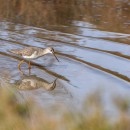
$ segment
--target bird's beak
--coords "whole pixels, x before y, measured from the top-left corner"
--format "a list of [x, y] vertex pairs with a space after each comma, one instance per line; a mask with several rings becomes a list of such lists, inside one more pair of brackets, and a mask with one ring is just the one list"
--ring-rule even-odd
[[54, 52], [52, 52], [52, 53], [58, 62], [59, 62], [59, 61]]

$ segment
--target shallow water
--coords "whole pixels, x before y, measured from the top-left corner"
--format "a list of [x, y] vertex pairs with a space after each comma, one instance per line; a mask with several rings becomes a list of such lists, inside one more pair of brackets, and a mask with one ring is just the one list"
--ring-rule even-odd
[[[83, 3], [79, 5], [76, 5], [72, 2], [67, 5], [71, 8], [70, 15], [67, 8], [64, 12], [65, 3], [61, 3], [61, 5], [47, 2], [44, 3], [47, 9], [47, 18], [38, 24], [33, 18], [28, 21], [21, 19], [26, 15], [18, 14], [17, 18], [12, 11], [13, 19], [8, 12], [8, 16], [1, 16], [0, 27], [0, 77], [15, 87], [19, 82], [20, 87], [17, 86], [17, 90], [26, 98], [31, 95], [39, 104], [46, 106], [54, 102], [62, 103], [73, 108], [75, 107], [81, 107], [88, 95], [98, 89], [102, 89], [102, 99], [104, 102], [104, 108], [108, 111], [112, 111], [112, 99], [111, 95], [115, 95], [124, 97], [130, 95], [130, 43], [129, 45], [130, 38], [130, 16], [127, 12], [130, 10], [130, 6], [129, 2], [121, 1], [113, 1], [114, 5], [113, 5], [107, 0], [103, 2], [99, 0], [99, 2], [91, 2], [88, 0], [88, 3]], [[21, 75], [17, 69], [17, 62], [22, 59], [18, 57], [18, 58], [8, 52], [9, 49], [28, 47], [29, 46], [35, 46], [44, 48], [49, 46], [53, 47], [60, 62], [57, 62], [52, 55], [47, 55], [38, 59], [33, 61], [30, 75], [28, 74], [27, 63], [21, 65], [25, 75]], [[57, 79], [53, 89], [46, 89], [46, 85], [51, 83]], [[25, 87], [25, 83], [29, 84], [32, 88]], [[54, 8], [49, 8], [50, 3]], [[43, 13], [38, 15], [45, 17]], [[48, 17], [52, 17], [52, 22]]]

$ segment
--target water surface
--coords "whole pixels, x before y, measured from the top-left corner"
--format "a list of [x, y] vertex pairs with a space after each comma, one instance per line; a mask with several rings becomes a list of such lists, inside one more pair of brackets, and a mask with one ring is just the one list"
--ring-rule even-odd
[[[84, 101], [90, 93], [94, 92], [97, 89], [101, 89], [102, 93], [103, 107], [108, 111], [112, 111], [111, 104], [112, 106], [112, 95], [116, 95], [121, 97], [130, 96], [130, 45], [129, 43], [130, 39], [130, 16], [128, 12], [130, 11], [130, 3], [127, 1], [107, 0], [101, 1], [89, 0], [85, 2], [80, 2], [78, 5], [75, 1], [65, 2], [56, 2], [39, 1], [35, 0], [35, 2], [30, 4], [29, 9], [27, 6], [28, 2], [22, 1], [9, 5], [8, 11], [4, 9], [0, 16], [0, 78], [15, 86], [20, 93], [26, 98], [31, 95], [40, 105], [49, 106], [49, 104], [56, 102], [66, 105], [73, 108], [77, 107], [81, 107]], [[20, 74], [17, 68], [17, 64], [21, 59], [9, 53], [7, 50], [10, 49], [27, 47], [30, 46], [35, 46], [44, 48], [49, 46], [53, 47], [60, 62], [57, 62], [52, 55], [47, 55], [38, 59], [33, 61], [32, 64], [31, 75], [28, 74], [27, 64], [22, 64], [22, 70], [24, 71], [24, 75]], [[48, 86], [53, 82], [57, 83], [52, 88]]]

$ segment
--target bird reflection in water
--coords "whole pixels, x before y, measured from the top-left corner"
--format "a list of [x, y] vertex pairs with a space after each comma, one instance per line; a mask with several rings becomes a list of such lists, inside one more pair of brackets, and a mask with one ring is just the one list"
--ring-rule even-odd
[[[54, 97], [55, 97], [56, 100], [65, 101], [66, 99], [66, 101], [71, 99], [74, 97], [70, 94], [72, 93], [64, 86], [65, 85], [61, 83], [63, 82], [57, 82], [57, 79], [56, 79], [52, 82], [50, 83], [45, 80], [41, 78], [36, 76], [37, 75], [22, 75], [20, 79], [15, 81], [13, 84], [13, 86], [19, 90], [33, 90], [40, 89], [40, 88], [48, 92], [48, 94]], [[42, 93], [43, 95], [43, 91], [40, 90]], [[38, 93], [39, 95], [39, 90], [38, 92], [37, 90]], [[34, 91], [33, 92], [37, 92], [36, 91]]]
[[41, 78], [36, 76], [37, 75], [28, 75], [30, 76], [26, 75], [22, 75], [21, 79], [16, 81], [15, 82], [15, 87], [21, 90], [30, 90], [35, 89], [42, 88], [49, 91], [54, 90], [56, 86], [56, 83], [57, 79], [56, 79], [52, 82], [50, 83], [45, 80]]

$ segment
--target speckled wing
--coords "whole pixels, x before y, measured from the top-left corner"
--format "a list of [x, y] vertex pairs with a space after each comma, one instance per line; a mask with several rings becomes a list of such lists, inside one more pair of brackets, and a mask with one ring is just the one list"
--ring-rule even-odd
[[21, 49], [12, 49], [7, 51], [17, 55], [23, 55], [21, 53]]
[[37, 50], [33, 47], [25, 47], [27, 48], [19, 49], [15, 49], [9, 50], [9, 52], [19, 55], [24, 56], [22, 55], [26, 56], [30, 56]]
[[24, 56], [31, 56], [35, 51], [36, 50], [32, 47], [27, 47], [29, 48], [23, 48], [25, 49], [21, 50], [21, 54]]
[[28, 48], [23, 48], [25, 49], [21, 50], [21, 54], [25, 56], [30, 56], [35, 53], [35, 54], [39, 54], [39, 53], [43, 52], [43, 49], [39, 47], [26, 47]]

